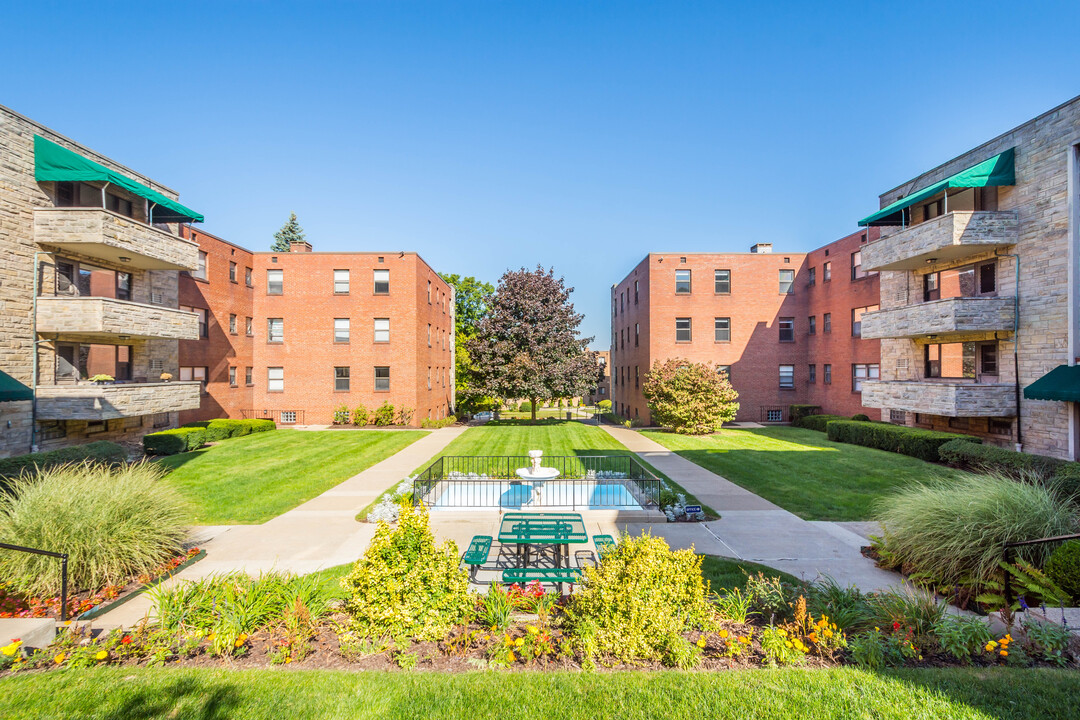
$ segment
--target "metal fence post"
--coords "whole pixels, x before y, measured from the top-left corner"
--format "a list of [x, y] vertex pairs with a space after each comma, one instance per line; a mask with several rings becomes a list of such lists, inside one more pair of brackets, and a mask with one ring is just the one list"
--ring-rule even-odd
[[67, 597], [68, 575], [68, 556], [65, 552], [61, 559], [62, 570], [61, 613], [61, 621], [66, 623], [67, 617]]

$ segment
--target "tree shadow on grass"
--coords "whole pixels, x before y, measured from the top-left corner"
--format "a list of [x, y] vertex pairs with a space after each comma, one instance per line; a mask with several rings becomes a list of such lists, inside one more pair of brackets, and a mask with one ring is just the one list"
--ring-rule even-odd
[[242, 700], [238, 687], [232, 683], [215, 677], [199, 678], [186, 676], [162, 684], [140, 686], [128, 692], [115, 692], [122, 698], [114, 707], [110, 708], [108, 716], [113, 720], [147, 720], [151, 718], [182, 717], [203, 720], [224, 720], [239, 717], [238, 710]]

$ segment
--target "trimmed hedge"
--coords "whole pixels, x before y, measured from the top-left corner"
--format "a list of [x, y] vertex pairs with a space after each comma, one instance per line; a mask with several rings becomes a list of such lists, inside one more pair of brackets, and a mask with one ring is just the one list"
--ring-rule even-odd
[[820, 405], [804, 404], [793, 404], [789, 406], [789, 419], [794, 425], [798, 426], [800, 420], [813, 414], [820, 409]]
[[247, 435], [252, 433], [272, 430], [276, 427], [274, 421], [269, 419], [216, 419], [212, 420], [188, 423], [181, 427], [197, 427], [205, 430], [205, 442], [213, 442]]
[[160, 431], [143, 436], [144, 451], [151, 455], [172, 455], [196, 449], [202, 446], [206, 439], [206, 431], [200, 427], [182, 427]]
[[106, 441], [97, 441], [87, 444], [68, 447], [46, 452], [26, 454], [0, 459], [0, 478], [19, 476], [23, 471], [34, 472], [66, 464], [88, 461], [112, 466], [122, 464], [128, 460], [127, 451], [119, 445]]
[[828, 423], [826, 431], [829, 440], [870, 447], [912, 456], [928, 462], [940, 462], [939, 448], [950, 441], [961, 440], [974, 444], [981, 443], [981, 439], [973, 437], [890, 424], [847, 420], [835, 420]]
[[822, 414], [820, 415], [806, 415], [793, 422], [793, 426], [824, 432], [828, 423], [835, 420], [845, 420], [846, 418], [836, 415]]
[[1020, 480], [1024, 474], [1035, 473], [1045, 478], [1053, 477], [1068, 463], [1053, 458], [1015, 451], [991, 445], [977, 444], [957, 439], [942, 445], [939, 449], [941, 460], [950, 464], [986, 471], [998, 471]]

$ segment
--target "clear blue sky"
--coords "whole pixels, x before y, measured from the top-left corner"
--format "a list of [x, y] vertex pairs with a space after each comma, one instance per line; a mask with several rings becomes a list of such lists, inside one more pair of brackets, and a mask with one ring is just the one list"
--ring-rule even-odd
[[351, 2], [347, 3], [7, 3], [0, 15], [6, 28], [0, 102], [176, 189], [185, 203], [206, 215], [205, 229], [252, 249], [264, 249], [292, 210], [318, 250], [418, 250], [438, 271], [470, 274], [494, 282], [507, 267], [550, 265], [566, 277], [596, 348], [608, 345], [608, 290], [649, 251], [745, 251], [754, 241], [773, 241], [777, 251], [810, 249], [853, 231], [857, 220], [876, 208], [877, 194], [1080, 93], [1076, 70], [1080, 65], [1080, 3], [843, 3], [597, 2]]

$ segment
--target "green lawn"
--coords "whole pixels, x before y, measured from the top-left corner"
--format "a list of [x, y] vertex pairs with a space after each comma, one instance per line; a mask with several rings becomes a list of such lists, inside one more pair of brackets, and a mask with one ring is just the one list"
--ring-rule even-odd
[[714, 592], [736, 588], [743, 588], [746, 584], [747, 575], [755, 575], [760, 572], [769, 577], [779, 577], [782, 581], [795, 585], [801, 584], [799, 580], [788, 573], [754, 562], [708, 555], [703, 555], [702, 568], [702, 576], [710, 582], [710, 588]]
[[509, 716], [561, 720], [658, 718], [676, 720], [767, 718], [771, 720], [865, 718], [885, 719], [1058, 720], [1076, 717], [1076, 698], [1080, 693], [1080, 674], [1070, 670], [927, 669], [872, 673], [851, 668], [827, 670], [750, 670], [704, 673], [656, 672], [579, 673], [473, 672], [462, 674], [202, 669], [120, 667], [21, 674], [0, 680], [0, 718], [78, 718], [88, 720], [147, 720], [153, 718], [197, 720], [308, 718], [502, 720]]
[[318, 577], [322, 588], [327, 591], [331, 597], [341, 599], [345, 597], [345, 591], [340, 584], [340, 580], [352, 570], [354, 563], [345, 563], [345, 564], [334, 566], [317, 571], [311, 574]]
[[807, 520], [853, 521], [872, 519], [874, 502], [884, 495], [913, 481], [936, 475], [956, 475], [957, 471], [896, 453], [828, 441], [824, 433], [792, 427], [769, 427], [758, 429], [725, 429], [714, 435], [695, 437], [657, 431], [645, 431], [644, 435], [691, 461], [726, 478]]
[[359, 472], [392, 455], [428, 433], [421, 431], [306, 431], [279, 429], [224, 441], [207, 448], [159, 459], [160, 464], [172, 470], [165, 481], [176, 489], [193, 505], [197, 524], [255, 524], [264, 522], [311, 499]]

